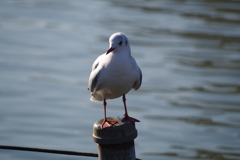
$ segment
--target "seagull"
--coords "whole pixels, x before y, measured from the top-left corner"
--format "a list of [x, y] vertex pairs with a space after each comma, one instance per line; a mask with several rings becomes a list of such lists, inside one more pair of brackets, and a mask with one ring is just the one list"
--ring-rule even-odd
[[133, 123], [140, 121], [128, 115], [126, 104], [126, 94], [132, 89], [136, 90], [140, 88], [142, 81], [142, 75], [141, 70], [137, 64], [135, 60], [131, 55], [130, 45], [128, 40], [125, 34], [120, 32], [118, 32], [111, 35], [109, 39], [109, 48], [106, 53], [99, 56], [94, 62], [92, 66], [92, 70], [89, 79], [88, 89], [91, 93], [90, 101], [103, 101], [104, 111], [104, 118], [103, 122], [101, 126], [102, 129], [106, 128], [111, 127], [117, 122], [115, 121], [111, 121], [107, 120], [106, 115], [107, 99], [114, 99], [122, 96], [122, 100], [124, 105], [125, 114], [124, 114], [123, 122], [129, 121]]

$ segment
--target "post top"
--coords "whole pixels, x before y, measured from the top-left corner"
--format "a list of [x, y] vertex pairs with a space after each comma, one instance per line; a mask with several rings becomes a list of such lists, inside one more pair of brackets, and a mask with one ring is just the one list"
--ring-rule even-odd
[[93, 141], [99, 144], [118, 144], [127, 142], [132, 140], [136, 138], [137, 136], [137, 131], [135, 127], [135, 124], [130, 122], [122, 122], [120, 118], [114, 117], [107, 117], [107, 120], [114, 121], [118, 122], [116, 123], [111, 127], [102, 129], [101, 130], [101, 126], [104, 119], [101, 119], [95, 122], [93, 126]]

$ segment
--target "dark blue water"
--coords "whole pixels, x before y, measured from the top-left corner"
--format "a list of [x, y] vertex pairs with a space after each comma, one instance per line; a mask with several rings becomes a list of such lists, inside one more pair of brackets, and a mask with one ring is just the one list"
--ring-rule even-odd
[[[141, 89], [127, 93], [127, 103], [130, 115], [142, 121], [136, 125], [139, 135], [135, 141], [136, 156], [141, 159], [152, 160], [181, 160], [192, 159], [236, 160], [240, 158], [240, 1], [229, 0], [223, 1], [195, 1], [189, 0], [143, 1], [81, 1], [73, 0], [65, 1], [55, 0], [51, 1], [23, 0], [0, 0], [0, 7], [0, 145], [9, 145], [90, 152], [97, 152], [97, 148], [91, 137], [93, 123], [103, 117], [103, 110], [102, 103], [91, 102], [89, 93], [87, 89], [88, 79], [93, 61], [108, 49], [108, 38], [112, 33], [120, 31], [125, 33], [130, 40], [132, 52], [143, 72], [143, 83]], [[0, 159], [6, 160], [69, 159], [95, 159], [91, 158], [16, 151], [0, 150]], [[107, 116], [123, 116], [123, 103], [120, 98], [108, 101]]]

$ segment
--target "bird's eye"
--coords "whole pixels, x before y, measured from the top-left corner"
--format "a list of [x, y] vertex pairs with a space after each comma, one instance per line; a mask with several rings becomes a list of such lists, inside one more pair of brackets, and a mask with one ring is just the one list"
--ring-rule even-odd
[[122, 45], [122, 41], [118, 43], [120, 44], [118, 45]]

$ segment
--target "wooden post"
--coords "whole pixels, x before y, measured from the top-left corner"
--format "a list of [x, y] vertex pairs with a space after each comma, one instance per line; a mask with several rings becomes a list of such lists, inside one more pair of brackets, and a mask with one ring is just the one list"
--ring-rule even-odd
[[136, 160], [134, 142], [134, 140], [137, 136], [137, 131], [134, 124], [130, 122], [122, 122], [119, 118], [115, 117], [107, 117], [108, 120], [117, 121], [117, 123], [112, 127], [101, 129], [101, 125], [103, 121], [103, 119], [99, 120], [93, 124], [93, 141], [97, 143], [98, 143], [98, 154], [99, 160], [121, 160], [125, 159], [130, 160]]

